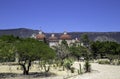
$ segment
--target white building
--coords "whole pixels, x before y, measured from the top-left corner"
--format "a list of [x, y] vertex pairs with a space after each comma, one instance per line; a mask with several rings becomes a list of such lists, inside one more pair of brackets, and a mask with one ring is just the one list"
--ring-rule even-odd
[[40, 31], [36, 36], [35, 34], [34, 38], [41, 41], [44, 41], [45, 38], [48, 42], [50, 47], [54, 46], [58, 46], [56, 45], [61, 44], [62, 40], [66, 40], [66, 41], [69, 47], [72, 43], [76, 43], [77, 45], [81, 45], [79, 39], [78, 38], [74, 39], [71, 38], [71, 35], [67, 34], [67, 32], [65, 32], [61, 35], [58, 37], [55, 36], [55, 34], [51, 34], [51, 36], [47, 38], [45, 34], [44, 35], [42, 31]]
[[46, 38], [45, 33], [44, 35], [42, 31], [39, 31], [39, 34], [36, 35], [35, 38], [40, 41], [42, 41]]
[[50, 47], [55, 46], [59, 45], [58, 44], [58, 40], [59, 41], [57, 37], [53, 34], [52, 33], [50, 38], [49, 36], [49, 45]]
[[66, 33], [68, 32], [64, 32], [60, 37], [59, 42], [60, 45], [62, 41], [62, 40], [66, 40], [68, 45], [70, 45], [72, 43], [72, 39], [70, 35], [68, 34]]

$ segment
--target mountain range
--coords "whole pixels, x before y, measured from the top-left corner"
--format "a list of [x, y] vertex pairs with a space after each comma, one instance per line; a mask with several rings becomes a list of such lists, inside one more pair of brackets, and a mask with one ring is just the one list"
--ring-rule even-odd
[[[87, 34], [90, 40], [97, 41], [97, 40], [102, 41], [114, 41], [120, 43], [120, 32], [68, 32], [68, 34], [70, 34], [72, 38], [73, 39], [77, 38], [75, 37], [80, 38], [82, 34]], [[24, 38], [31, 37], [33, 33], [34, 34], [38, 34], [39, 30], [34, 30], [26, 28], [19, 28], [15, 29], [8, 29], [0, 30], [0, 36], [5, 35], [12, 35]], [[62, 35], [62, 33], [54, 33], [59, 39], [60, 35]], [[45, 33], [46, 37], [50, 37], [50, 36], [52, 33]]]

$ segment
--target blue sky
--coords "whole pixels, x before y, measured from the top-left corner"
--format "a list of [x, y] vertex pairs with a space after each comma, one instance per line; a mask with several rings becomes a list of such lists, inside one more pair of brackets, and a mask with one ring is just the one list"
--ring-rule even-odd
[[101, 32], [116, 31], [120, 31], [120, 0], [0, 0], [0, 29], [4, 29], [21, 28], [40, 29], [41, 29], [46, 32], [54, 32], [73, 31], [82, 32], [86, 31], [93, 32]]

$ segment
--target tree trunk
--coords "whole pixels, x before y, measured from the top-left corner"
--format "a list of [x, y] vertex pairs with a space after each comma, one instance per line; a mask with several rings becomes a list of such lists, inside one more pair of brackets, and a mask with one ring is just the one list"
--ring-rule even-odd
[[28, 75], [29, 73], [29, 71], [27, 70], [23, 70], [23, 75]]
[[50, 68], [50, 66], [47, 67], [45, 64], [44, 67], [45, 72], [49, 72]]
[[23, 69], [23, 75], [28, 75], [28, 71], [26, 69], [25, 65], [22, 65]]
[[77, 60], [79, 61], [79, 56], [77, 56]]
[[28, 75], [29, 73], [29, 69], [27, 69], [25, 65], [21, 66], [23, 67], [23, 75]]
[[[28, 64], [27, 62], [23, 64], [19, 63], [23, 68], [23, 75], [28, 75], [29, 73], [29, 69], [31, 65], [31, 61], [28, 61]], [[27, 65], [27, 66], [26, 67], [26, 65]]]

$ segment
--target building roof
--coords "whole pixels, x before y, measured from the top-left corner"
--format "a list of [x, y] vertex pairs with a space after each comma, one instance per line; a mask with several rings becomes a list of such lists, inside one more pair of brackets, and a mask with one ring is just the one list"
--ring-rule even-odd
[[71, 36], [66, 33], [68, 32], [64, 32], [64, 34], [60, 36], [60, 39], [65, 40], [70, 40], [71, 38]]
[[57, 41], [59, 39], [53, 34], [51, 34], [50, 38], [49, 36], [49, 41]]
[[36, 35], [36, 39], [41, 40], [42, 40], [47, 37], [41, 32], [43, 31], [40, 31], [39, 34]]

